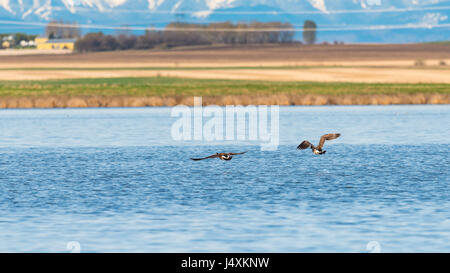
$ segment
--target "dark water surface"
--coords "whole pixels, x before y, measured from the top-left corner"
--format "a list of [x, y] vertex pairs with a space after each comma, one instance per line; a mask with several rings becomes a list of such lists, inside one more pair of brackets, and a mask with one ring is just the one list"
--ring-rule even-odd
[[[376, 240], [382, 252], [417, 252], [450, 251], [450, 106], [280, 107], [280, 145], [277, 151], [261, 151], [256, 142], [178, 142], [171, 138], [170, 129], [175, 119], [170, 116], [170, 108], [104, 109], [0, 110], [0, 251], [28, 251], [67, 252], [67, 242], [78, 241], [82, 252], [242, 252], [367, 252], [366, 244]], [[315, 157], [310, 151], [298, 151], [294, 148], [304, 138], [316, 143], [320, 134], [339, 131], [343, 136], [326, 144], [327, 154]], [[215, 159], [195, 162], [188, 158], [224, 151], [245, 151], [249, 152], [228, 162]]]

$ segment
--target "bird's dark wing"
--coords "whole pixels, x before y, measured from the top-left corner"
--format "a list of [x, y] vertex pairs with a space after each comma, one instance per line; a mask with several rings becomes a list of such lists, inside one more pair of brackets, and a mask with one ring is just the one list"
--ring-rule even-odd
[[241, 155], [246, 153], [249, 151], [244, 151], [246, 152], [236, 153], [228, 153], [228, 155]]
[[215, 154], [207, 157], [201, 158], [191, 158], [191, 160], [197, 161], [207, 159], [220, 157], [220, 156], [219, 154]]
[[312, 145], [309, 141], [305, 140], [304, 141], [300, 143], [297, 147], [297, 149], [306, 149], [312, 146]]
[[319, 144], [317, 148], [320, 149], [322, 148], [326, 140], [332, 140], [337, 138], [341, 135], [338, 133], [334, 133], [336, 134], [326, 134], [321, 137]]

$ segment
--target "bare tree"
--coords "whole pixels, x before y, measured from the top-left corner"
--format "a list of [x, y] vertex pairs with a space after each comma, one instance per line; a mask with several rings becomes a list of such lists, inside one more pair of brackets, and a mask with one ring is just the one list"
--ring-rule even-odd
[[121, 35], [116, 36], [116, 40], [117, 40], [119, 46], [118, 46], [120, 50], [126, 50], [135, 48], [135, 47], [137, 43], [137, 37], [133, 35], [119, 34]]
[[294, 39], [295, 32], [294, 27], [291, 23], [282, 23], [280, 27], [284, 30], [280, 32], [280, 43], [289, 43], [293, 41]]
[[304, 22], [303, 31], [303, 39], [306, 44], [314, 44], [316, 40], [316, 31], [317, 27], [314, 21], [307, 20]]
[[45, 31], [46, 37], [51, 38], [49, 39], [56, 38], [60, 39], [63, 38], [77, 38], [81, 36], [81, 32], [79, 27], [78, 27], [77, 23], [67, 23], [61, 20], [59, 21], [53, 20], [47, 24]]

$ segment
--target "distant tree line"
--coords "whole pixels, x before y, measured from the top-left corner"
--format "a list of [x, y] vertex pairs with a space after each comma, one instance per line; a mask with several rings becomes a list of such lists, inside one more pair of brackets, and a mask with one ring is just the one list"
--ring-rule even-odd
[[232, 45], [245, 44], [287, 43], [293, 42], [295, 33], [293, 25], [289, 23], [275, 22], [268, 22], [234, 23], [228, 22], [201, 24], [183, 23], [178, 22], [168, 24], [162, 31], [147, 30], [145, 34], [138, 36], [130, 34], [106, 35], [100, 32], [96, 33], [89, 33], [75, 42], [75, 49], [80, 52], [95, 51], [127, 50], [130, 49], [149, 49], [157, 47], [165, 47], [167, 48], [179, 46], [221, 44], [228, 44]]

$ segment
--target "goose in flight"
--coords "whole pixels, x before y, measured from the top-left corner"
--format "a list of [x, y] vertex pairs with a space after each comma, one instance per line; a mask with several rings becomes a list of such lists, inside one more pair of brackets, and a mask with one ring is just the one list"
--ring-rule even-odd
[[337, 138], [341, 135], [338, 133], [334, 133], [336, 134], [326, 134], [322, 136], [321, 136], [319, 144], [317, 147], [310, 143], [309, 141], [305, 140], [297, 146], [297, 149], [301, 149], [301, 150], [309, 148], [311, 148], [312, 152], [317, 155], [318, 154], [320, 155], [326, 153], [326, 151], [322, 149], [326, 140], [332, 140]]
[[222, 160], [228, 161], [231, 160], [234, 155], [241, 155], [246, 153], [247, 151], [246, 152], [238, 153], [217, 153], [213, 155], [207, 157], [201, 158], [190, 158], [195, 161], [207, 159], [212, 158], [218, 158]]

